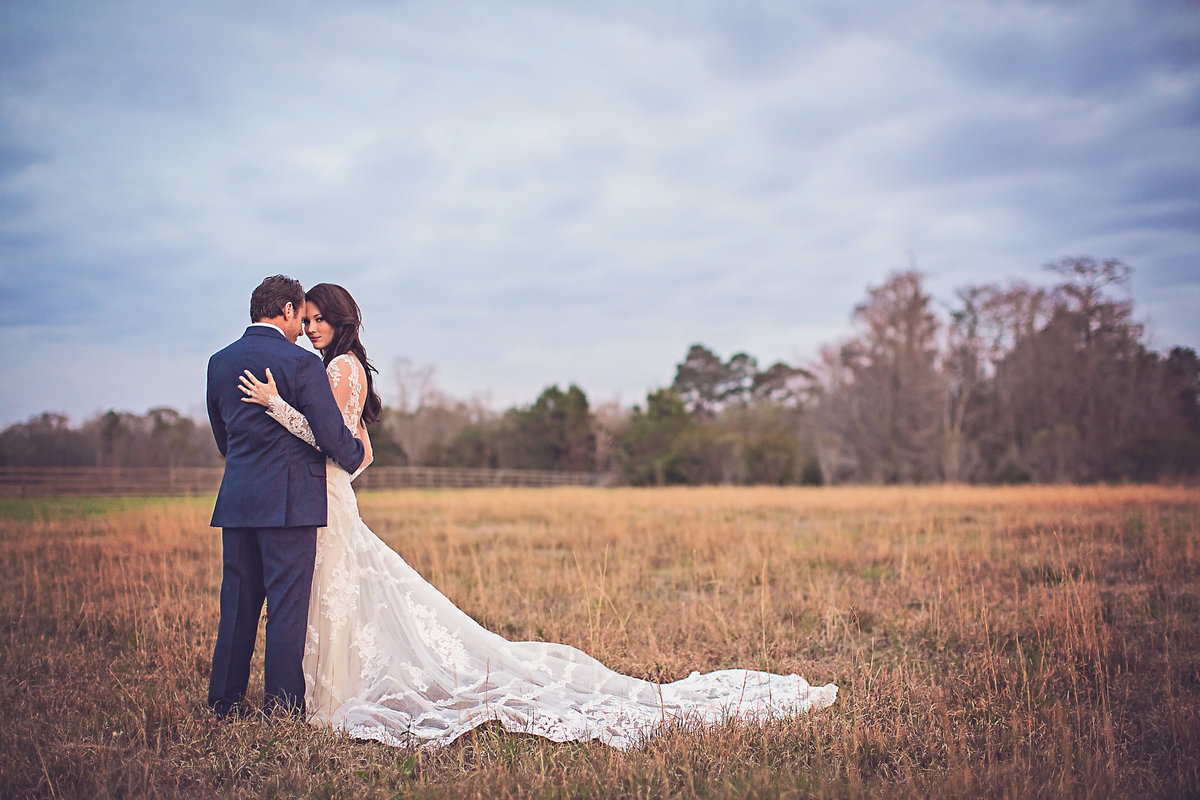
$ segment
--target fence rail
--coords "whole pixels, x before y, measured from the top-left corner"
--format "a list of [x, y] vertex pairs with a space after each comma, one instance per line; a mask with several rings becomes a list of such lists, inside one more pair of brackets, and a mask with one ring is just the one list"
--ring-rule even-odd
[[[223, 473], [222, 467], [132, 468], [102, 468], [0, 467], [0, 497], [88, 495], [191, 495], [214, 494], [220, 486]], [[372, 467], [355, 480], [355, 490], [423, 488], [542, 487], [600, 485], [602, 476], [594, 473], [533, 470], [418, 467]]]

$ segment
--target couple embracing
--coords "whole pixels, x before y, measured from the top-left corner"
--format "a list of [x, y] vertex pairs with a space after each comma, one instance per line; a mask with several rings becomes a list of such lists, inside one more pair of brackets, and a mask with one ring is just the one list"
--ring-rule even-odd
[[[556, 741], [599, 740], [613, 747], [629, 749], [669, 724], [711, 724], [731, 718], [756, 720], [828, 706], [836, 699], [836, 685], [811, 686], [799, 676], [729, 668], [660, 685], [616, 673], [576, 648], [557, 643], [509, 641], [483, 628], [425, 580], [366, 526], [359, 514], [350, 480], [372, 460], [366, 425], [377, 420], [382, 410], [359, 333], [362, 315], [351, 295], [340, 286], [319, 283], [306, 294], [293, 279], [274, 275], [253, 291], [250, 326], [241, 338], [210, 358], [208, 373], [208, 409], [214, 435], [227, 464], [211, 525], [223, 528], [223, 578], [208, 704], [217, 717], [246, 713], [245, 697], [263, 600], [267, 607], [264, 676], [264, 713], [290, 714], [352, 735], [393, 745], [446, 744], [479, 725], [493, 720], [512, 732], [531, 733]], [[294, 345], [303, 330], [323, 358]]]

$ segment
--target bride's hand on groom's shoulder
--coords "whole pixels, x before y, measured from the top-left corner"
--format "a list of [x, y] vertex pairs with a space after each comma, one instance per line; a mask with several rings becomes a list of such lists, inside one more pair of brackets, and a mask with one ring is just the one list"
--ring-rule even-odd
[[279, 395], [276, 384], [269, 368], [265, 370], [266, 382], [260, 382], [250, 370], [245, 370], [243, 375], [239, 377], [240, 384], [239, 388], [247, 396], [242, 398], [242, 402], [253, 403], [269, 408], [271, 398]]

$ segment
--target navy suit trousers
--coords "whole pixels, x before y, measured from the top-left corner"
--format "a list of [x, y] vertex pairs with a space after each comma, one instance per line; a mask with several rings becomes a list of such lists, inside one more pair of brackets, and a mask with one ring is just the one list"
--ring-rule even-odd
[[245, 711], [244, 702], [261, 611], [265, 599], [267, 612], [264, 676], [264, 713], [281, 712], [305, 717], [305, 686], [302, 663], [316, 550], [316, 527], [252, 528], [227, 527], [223, 529], [223, 575], [220, 596], [220, 617], [209, 688], [208, 705], [219, 716]]

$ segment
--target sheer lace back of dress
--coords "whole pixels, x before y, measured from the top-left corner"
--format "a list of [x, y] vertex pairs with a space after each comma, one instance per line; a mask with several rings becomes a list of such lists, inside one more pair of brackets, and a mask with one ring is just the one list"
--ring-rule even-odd
[[341, 411], [345, 424], [352, 434], [358, 435], [362, 412], [362, 399], [364, 384], [361, 364], [355, 355], [345, 353], [332, 359], [327, 368], [327, 372], [337, 405]]

